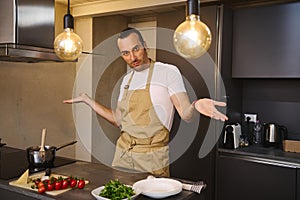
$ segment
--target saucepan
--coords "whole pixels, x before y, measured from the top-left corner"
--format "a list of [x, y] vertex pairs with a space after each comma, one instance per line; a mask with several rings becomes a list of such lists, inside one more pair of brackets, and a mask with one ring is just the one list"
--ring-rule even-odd
[[53, 167], [54, 162], [55, 158], [56, 152], [57, 151], [65, 147], [75, 144], [78, 141], [74, 141], [67, 143], [57, 147], [53, 146], [47, 146], [47, 145], [44, 147], [45, 151], [44, 155], [42, 156], [40, 152], [40, 146], [32, 146], [26, 149], [27, 153], [27, 158], [29, 163], [29, 167], [32, 168], [48, 168]]

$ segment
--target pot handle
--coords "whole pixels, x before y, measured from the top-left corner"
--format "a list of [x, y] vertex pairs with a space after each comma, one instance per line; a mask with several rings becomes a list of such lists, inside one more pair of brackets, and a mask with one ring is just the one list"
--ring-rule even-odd
[[56, 148], [56, 151], [58, 151], [58, 150], [67, 146], [73, 145], [73, 144], [77, 143], [77, 141], [73, 141], [68, 143], [67, 143]]

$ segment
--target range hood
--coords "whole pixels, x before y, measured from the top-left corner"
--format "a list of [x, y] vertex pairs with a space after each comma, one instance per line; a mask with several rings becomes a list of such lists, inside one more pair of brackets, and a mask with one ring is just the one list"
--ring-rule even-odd
[[0, 0], [0, 61], [23, 62], [35, 62], [52, 61], [61, 62], [62, 60], [57, 57], [53, 48], [53, 43], [55, 35], [55, 4], [54, 0]]

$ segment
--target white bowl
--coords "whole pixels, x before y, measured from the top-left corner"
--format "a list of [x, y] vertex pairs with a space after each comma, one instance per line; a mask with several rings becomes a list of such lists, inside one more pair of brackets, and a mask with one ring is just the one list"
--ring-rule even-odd
[[[91, 194], [98, 200], [108, 200], [110, 199], [100, 196], [99, 197], [100, 192], [104, 189], [105, 186], [100, 186], [102, 187], [95, 188], [95, 189], [91, 191]], [[134, 189], [135, 195], [131, 196], [131, 200], [135, 199], [140, 193], [135, 190]], [[126, 199], [121, 199], [124, 200], [128, 200], [128, 198], [124, 198]]]

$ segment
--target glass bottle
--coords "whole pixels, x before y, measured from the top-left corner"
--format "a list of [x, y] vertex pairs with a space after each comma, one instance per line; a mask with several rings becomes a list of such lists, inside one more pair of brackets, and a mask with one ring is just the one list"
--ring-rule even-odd
[[256, 121], [253, 128], [254, 129], [253, 136], [254, 136], [253, 139], [255, 141], [252, 141], [256, 144], [261, 144], [262, 140], [262, 125], [259, 120], [256, 120]]

